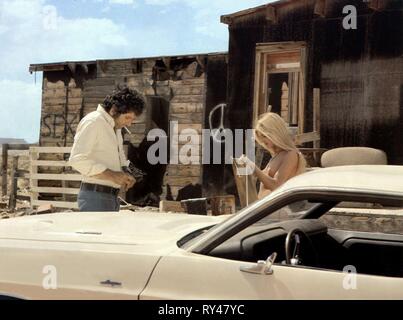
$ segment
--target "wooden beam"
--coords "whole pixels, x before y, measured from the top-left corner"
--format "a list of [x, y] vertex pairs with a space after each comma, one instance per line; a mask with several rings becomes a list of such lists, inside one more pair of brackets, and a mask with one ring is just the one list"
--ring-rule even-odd
[[76, 73], [76, 67], [77, 67], [76, 63], [70, 62], [72, 63], [69, 63], [67, 64], [69, 69], [73, 75]]
[[[65, 173], [57, 174], [47, 174], [32, 173], [30, 176], [31, 180], [35, 181], [40, 180], [50, 180], [61, 181], [65, 180], [70, 181], [82, 181], [83, 177], [82, 175], [78, 174], [63, 174]], [[32, 188], [36, 187], [38, 186], [32, 186]]]
[[196, 59], [199, 64], [203, 70], [204, 72], [206, 64], [207, 60], [205, 56], [196, 56]]
[[65, 194], [76, 195], [79, 193], [80, 189], [78, 188], [68, 188], [50, 187], [35, 187], [31, 190], [39, 193], [44, 193], [61, 194]]
[[39, 160], [35, 160], [31, 162], [31, 165], [40, 166], [49, 166], [62, 167], [69, 166], [67, 161], [55, 161]]
[[8, 157], [8, 151], [9, 145], [7, 144], [2, 144], [2, 167], [1, 171], [2, 179], [2, 194], [3, 196], [7, 195], [7, 175]]
[[11, 172], [11, 184], [9, 200], [9, 209], [13, 210], [16, 208], [17, 192], [17, 181], [18, 177], [17, 173], [18, 165], [18, 156], [14, 156], [13, 158]]
[[37, 161], [39, 158], [39, 154], [33, 149], [35, 148], [30, 148], [30, 155], [29, 153], [30, 159], [30, 187], [31, 189], [30, 194], [31, 198], [30, 202], [31, 204], [31, 208], [33, 208], [33, 203], [38, 200], [38, 193], [34, 191], [32, 191], [33, 188], [38, 187], [38, 180], [35, 180], [31, 178], [31, 176], [37, 174], [38, 170], [38, 167], [32, 164], [33, 161]]
[[163, 57], [162, 60], [164, 64], [168, 71], [169, 69], [170, 71], [170, 66], [171, 58], [169, 57]]
[[98, 64], [100, 68], [102, 72], [102, 73], [106, 73], [108, 66], [108, 62], [105, 60], [97, 60], [97, 66]]
[[33, 145], [29, 144], [8, 144], [8, 150], [29, 150], [29, 148]]
[[277, 24], [278, 22], [278, 18], [276, 10], [277, 9], [273, 6], [267, 6], [266, 9], [266, 20], [272, 22], [273, 24]]
[[65, 70], [65, 66], [63, 65], [56, 65], [58, 66], [54, 65], [56, 66], [44, 66], [43, 69], [44, 72], [51, 71], [63, 71]]
[[301, 145], [308, 142], [312, 142], [320, 140], [320, 136], [318, 132], [308, 132], [310, 133], [305, 133], [296, 135], [294, 139], [295, 139], [295, 144], [297, 145]]
[[161, 200], [159, 204], [159, 212], [179, 212], [184, 213], [186, 212], [182, 205], [183, 204], [179, 201], [175, 201]]
[[380, 11], [385, 8], [388, 1], [386, 0], [368, 0], [366, 1], [369, 8], [375, 11]]
[[220, 18], [220, 22], [224, 24], [231, 25], [232, 23], [232, 18], [227, 16], [221, 16]]
[[53, 206], [54, 207], [72, 209], [78, 209], [78, 203], [76, 202], [69, 202], [57, 201], [39, 200], [35, 200], [31, 202], [31, 206], [49, 205], [49, 204]]
[[[313, 131], [316, 132], [320, 133], [320, 89], [318, 88], [314, 88], [313, 91], [313, 118], [314, 116], [313, 123]], [[319, 148], [319, 146], [316, 147]]]
[[325, 16], [326, 18], [326, 0], [316, 0], [314, 10], [314, 14], [324, 18]]
[[[260, 6], [244, 10], [231, 14], [221, 16], [221, 21], [222, 23], [231, 24], [233, 20], [234, 19], [251, 14], [255, 13], [259, 11], [265, 10], [267, 8], [267, 4], [265, 4]], [[284, 1], [285, 0], [280, 0], [280, 1]]]
[[34, 153], [70, 153], [71, 151], [71, 147], [31, 147], [30, 150]]
[[[320, 137], [320, 89], [318, 88], [314, 88], [313, 91], [313, 130], [314, 132], [318, 132]], [[315, 161], [319, 166], [320, 162], [320, 155], [319, 151], [314, 153], [314, 158]], [[318, 140], [313, 142], [313, 147], [316, 148], [320, 148], [320, 140]]]

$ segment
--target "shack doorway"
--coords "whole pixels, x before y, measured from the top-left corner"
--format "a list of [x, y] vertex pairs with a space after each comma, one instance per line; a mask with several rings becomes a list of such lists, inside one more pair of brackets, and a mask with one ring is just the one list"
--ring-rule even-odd
[[163, 180], [166, 170], [167, 165], [158, 163], [154, 165], [148, 161], [147, 154], [149, 147], [158, 141], [148, 141], [147, 136], [148, 132], [153, 129], [160, 129], [168, 134], [169, 130], [169, 102], [161, 96], [147, 96], [147, 106], [146, 135], [137, 148], [131, 144], [129, 145], [128, 154], [128, 159], [139, 169], [146, 173], [142, 180], [137, 182], [134, 187], [127, 192], [126, 197], [126, 201], [139, 206], [153, 206], [158, 207], [163, 188]]

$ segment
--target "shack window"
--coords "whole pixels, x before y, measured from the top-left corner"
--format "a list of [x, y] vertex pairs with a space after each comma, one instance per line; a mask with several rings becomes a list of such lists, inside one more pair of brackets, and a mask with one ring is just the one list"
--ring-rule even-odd
[[305, 64], [306, 50], [305, 43], [301, 42], [289, 42], [285, 43], [270, 43], [258, 44], [256, 50], [255, 82], [254, 105], [254, 122], [258, 119], [259, 115], [269, 111], [277, 113], [292, 127], [298, 128], [298, 134], [304, 133], [305, 93]]

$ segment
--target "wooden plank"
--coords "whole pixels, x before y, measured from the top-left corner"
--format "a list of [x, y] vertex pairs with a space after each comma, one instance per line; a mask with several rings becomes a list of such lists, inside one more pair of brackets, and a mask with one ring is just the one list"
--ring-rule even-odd
[[296, 145], [300, 145], [308, 142], [312, 142], [320, 140], [320, 134], [317, 132], [308, 132], [310, 133], [305, 133], [296, 135], [295, 138], [295, 143]]
[[204, 95], [177, 95], [176, 97], [175, 95], [171, 101], [171, 103], [203, 103], [205, 98]]
[[326, 0], [316, 0], [314, 8], [314, 14], [319, 16], [323, 18], [326, 17]]
[[[65, 99], [66, 95], [66, 90], [61, 88], [54, 88], [52, 89], [45, 89], [43, 93], [42, 97], [48, 99], [57, 98], [61, 98]], [[69, 94], [69, 98], [81, 98], [82, 94], [82, 89], [80, 88], [71, 88], [68, 93]]]
[[18, 160], [18, 156], [14, 156], [12, 161], [11, 176], [11, 184], [9, 200], [9, 207], [12, 211], [13, 210], [16, 208], [17, 192], [17, 178]]
[[212, 214], [213, 216], [227, 214], [234, 214], [236, 211], [236, 207], [235, 196], [233, 195], [226, 195], [224, 196], [218, 196], [212, 197], [210, 198], [211, 208]]
[[256, 126], [256, 123], [258, 119], [259, 113], [260, 100], [261, 76], [261, 69], [260, 65], [262, 62], [261, 63], [261, 58], [262, 54], [260, 53], [256, 53], [255, 64], [255, 71], [254, 86], [254, 90], [253, 111], [253, 128], [257, 127]]
[[200, 183], [200, 177], [179, 177], [169, 176], [165, 176], [164, 180], [164, 184], [168, 184], [174, 186], [185, 186], [191, 184], [196, 184]]
[[166, 173], [167, 176], [183, 176], [196, 177], [200, 177], [201, 173], [201, 166], [199, 165], [168, 165], [168, 167]]
[[30, 150], [34, 153], [70, 153], [72, 147], [31, 147]]
[[268, 108], [269, 104], [267, 92], [269, 80], [270, 75], [266, 72], [267, 66], [267, 54], [264, 54], [262, 63], [260, 67], [261, 67], [261, 75], [262, 79], [260, 93], [261, 95], [260, 100], [259, 111], [259, 115], [268, 111], [269, 111]]
[[31, 172], [30, 177], [32, 180], [57, 180], [64, 181], [62, 180], [73, 181], [82, 181], [83, 177], [82, 175], [78, 174], [45, 174], [32, 173]]
[[[64, 110], [65, 104], [60, 104], [56, 105], [52, 104], [48, 105], [45, 103], [44, 105], [43, 103], [42, 114], [56, 114], [64, 113]], [[73, 114], [76, 115], [81, 109], [83, 107], [82, 104], [70, 104], [69, 102], [68, 106], [68, 110], [69, 114]], [[77, 121], [79, 120], [77, 116]], [[41, 117], [43, 118], [44, 115]]]
[[78, 203], [76, 202], [71, 202], [57, 201], [39, 200], [35, 200], [31, 202], [32, 207], [33, 206], [47, 205], [49, 204], [53, 206], [53, 207], [71, 209], [78, 209]]
[[258, 43], [256, 46], [256, 51], [259, 52], [269, 52], [267, 53], [280, 51], [283, 52], [292, 51], [300, 49], [306, 46], [306, 43], [302, 41], [297, 41], [295, 42], [283, 42], [279, 43], [279, 42]]
[[174, 88], [175, 87], [180, 87], [188, 85], [199, 85], [204, 86], [204, 85], [206, 82], [205, 77], [201, 77], [201, 78], [188, 79], [184, 80], [177, 80], [179, 81], [171, 80], [169, 81], [169, 85]]
[[203, 113], [201, 112], [193, 113], [171, 113], [170, 117], [170, 121], [177, 121], [182, 124], [201, 124], [203, 121]]
[[68, 188], [50, 187], [35, 187], [31, 190], [39, 193], [48, 193], [65, 194], [76, 195], [79, 193], [80, 189], [78, 188]]
[[301, 134], [305, 132], [305, 88], [306, 62], [306, 49], [302, 47], [301, 52], [301, 71], [299, 77], [300, 77], [299, 84], [299, 104], [298, 102], [299, 110], [299, 117], [298, 122], [299, 134]]
[[16, 198], [19, 200], [28, 201], [30, 201], [30, 196], [23, 195], [17, 194]]
[[55, 161], [39, 160], [36, 160], [32, 161], [31, 165], [40, 166], [52, 166], [61, 167], [68, 166], [68, 161]]
[[204, 86], [180, 86], [178, 87], [173, 87], [173, 92], [174, 96], [175, 96], [182, 95], [180, 96], [187, 95], [203, 95], [204, 91]]
[[296, 51], [278, 52], [269, 53], [267, 61], [268, 66], [272, 65], [283, 64], [296, 63], [298, 64], [298, 68], [300, 67], [299, 63], [300, 63], [301, 54], [300, 50], [294, 50]]
[[292, 109], [289, 110], [292, 112], [292, 124], [297, 124], [298, 122], [298, 99], [299, 81], [299, 77], [298, 73], [292, 73], [289, 78], [290, 83], [289, 88], [290, 91], [291, 89], [290, 97], [291, 95], [291, 101], [290, 106]]
[[30, 173], [28, 172], [23, 171], [25, 170], [17, 170], [17, 175], [19, 178], [30, 179]]
[[2, 168], [1, 172], [2, 176], [2, 194], [3, 196], [7, 195], [7, 187], [8, 167], [8, 148], [9, 148], [8, 144], [2, 144]]
[[30, 185], [31, 191], [30, 193], [31, 199], [30, 204], [31, 202], [31, 209], [33, 206], [34, 201], [38, 200], [38, 193], [31, 190], [33, 189], [33, 188], [38, 187], [38, 181], [32, 178], [33, 175], [37, 174], [38, 170], [38, 167], [34, 165], [32, 165], [32, 162], [38, 160], [39, 158], [39, 154], [35, 151], [34, 147], [31, 147], [30, 150]]
[[180, 201], [173, 201], [161, 200], [159, 206], [159, 211], [162, 212], [186, 212], [182, 205]]
[[274, 6], [270, 6], [270, 5], [266, 7], [266, 20], [271, 22], [273, 24], [277, 24], [278, 20], [278, 17], [276, 12], [276, 8]]
[[21, 157], [29, 157], [29, 150], [10, 150], [9, 149], [8, 154], [12, 156], [17, 155]]
[[170, 113], [173, 114], [192, 113], [196, 113], [203, 112], [204, 107], [202, 103], [197, 103], [199, 102], [193, 103], [192, 103], [171, 102], [170, 107]]
[[25, 150], [29, 150], [29, 148], [33, 145], [29, 144], [8, 144], [8, 150], [12, 151], [13, 150], [21, 150], [21, 151]]
[[[45, 90], [48, 89], [63, 89], [65, 88], [65, 84], [64, 81], [60, 80], [55, 82], [52, 82], [46, 79], [46, 75], [44, 78], [44, 86]], [[69, 85], [70, 87], [70, 84]]]
[[[320, 135], [320, 89], [318, 88], [314, 88], [313, 91], [313, 130], [314, 132], [318, 132]], [[320, 140], [318, 140], [314, 142], [314, 148], [320, 148]]]
[[195, 131], [196, 132], [201, 135], [202, 131], [202, 124], [178, 124], [178, 130], [179, 134], [181, 134], [183, 130], [187, 129], [191, 129]]
[[[45, 105], [59, 105], [65, 103], [66, 103], [66, 97], [62, 97], [58, 98], [43, 98], [42, 100]], [[79, 98], [69, 98], [68, 101], [70, 105], [70, 103], [75, 105], [80, 104], [82, 103], [83, 99], [82, 97]]]

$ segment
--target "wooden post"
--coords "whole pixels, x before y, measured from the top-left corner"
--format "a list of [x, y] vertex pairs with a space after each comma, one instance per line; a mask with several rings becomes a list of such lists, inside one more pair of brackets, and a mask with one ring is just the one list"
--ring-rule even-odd
[[300, 52], [301, 52], [300, 63], [301, 67], [301, 71], [299, 75], [299, 90], [298, 88], [299, 93], [298, 98], [299, 96], [298, 105], [299, 114], [298, 116], [299, 134], [303, 134], [305, 131], [305, 90], [306, 86], [305, 82], [307, 70], [306, 71], [307, 48], [303, 47]]
[[2, 167], [1, 171], [2, 179], [2, 194], [4, 197], [7, 193], [7, 176], [8, 158], [8, 153], [9, 145], [7, 144], [2, 144]]
[[[314, 132], [318, 132], [320, 136], [320, 89], [318, 88], [314, 88], [313, 91], [313, 130]], [[314, 154], [314, 159], [317, 165], [321, 164], [320, 163], [320, 158], [319, 160], [320, 153], [316, 152]], [[317, 140], [313, 142], [313, 147], [316, 148], [320, 148], [320, 140]]]
[[18, 176], [17, 172], [18, 168], [18, 156], [13, 156], [12, 166], [11, 171], [11, 184], [9, 202], [9, 209], [14, 210], [15, 210], [16, 206], [17, 194], [17, 186]]
[[38, 180], [32, 177], [36, 174], [38, 173], [38, 166], [33, 162], [38, 160], [39, 159], [39, 155], [37, 151], [34, 151], [34, 149], [30, 148], [29, 156], [30, 160], [30, 184], [31, 192], [30, 190], [31, 204], [31, 208], [33, 208], [33, 205], [34, 201], [38, 200], [38, 192], [33, 191], [32, 189], [38, 187]]

